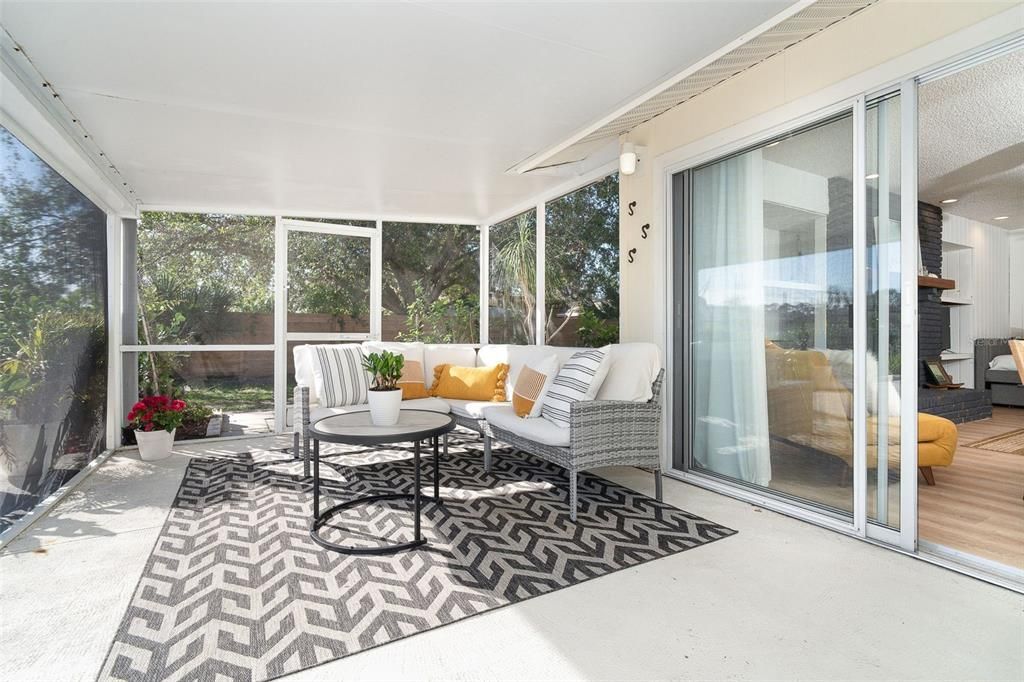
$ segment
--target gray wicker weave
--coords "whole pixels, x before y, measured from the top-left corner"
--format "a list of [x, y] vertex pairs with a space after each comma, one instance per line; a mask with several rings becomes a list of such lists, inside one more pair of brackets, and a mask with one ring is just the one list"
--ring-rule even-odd
[[[662, 500], [660, 433], [662, 402], [661, 396], [664, 374], [662, 369], [652, 386], [653, 396], [649, 402], [613, 401], [586, 401], [574, 403], [570, 411], [570, 447], [556, 447], [535, 442], [494, 426], [485, 420], [453, 415], [457, 425], [480, 433], [484, 440], [484, 467], [489, 472], [492, 465], [491, 442], [493, 438], [566, 469], [569, 476], [570, 517], [576, 522], [578, 505], [577, 478], [579, 472], [597, 467], [623, 465], [648, 468], [654, 471], [656, 498]], [[296, 410], [302, 428], [294, 433], [295, 453], [301, 453], [304, 461], [304, 476], [309, 476], [310, 411], [308, 387], [298, 386], [295, 391]]]
[[655, 479], [656, 499], [662, 500], [661, 460], [660, 453], [661, 393], [664, 374], [662, 369], [652, 386], [653, 398], [645, 403], [626, 401], [585, 401], [573, 403], [570, 412], [570, 445], [566, 448], [538, 443], [491, 425], [494, 438], [566, 469], [569, 475], [570, 517], [575, 522], [577, 515], [577, 476], [580, 471], [604, 466], [627, 465], [653, 469]]

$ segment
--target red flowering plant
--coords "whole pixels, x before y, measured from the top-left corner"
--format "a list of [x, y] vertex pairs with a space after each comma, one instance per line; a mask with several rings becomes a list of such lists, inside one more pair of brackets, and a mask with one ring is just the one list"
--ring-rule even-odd
[[163, 395], [155, 395], [142, 398], [139, 402], [135, 403], [127, 415], [127, 420], [131, 428], [145, 432], [161, 430], [172, 431], [182, 424], [184, 417], [184, 411], [187, 405], [184, 401]]

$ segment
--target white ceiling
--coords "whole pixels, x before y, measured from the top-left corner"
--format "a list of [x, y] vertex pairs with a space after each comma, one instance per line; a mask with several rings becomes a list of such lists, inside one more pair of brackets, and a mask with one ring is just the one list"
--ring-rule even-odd
[[144, 204], [196, 209], [300, 213], [357, 213], [485, 219], [565, 181], [564, 176], [507, 174], [505, 169], [557, 141], [669, 74], [694, 62], [783, 10], [792, 0], [625, 3], [286, 3], [92, 2], [46, 3], [2, 0], [0, 20], [129, 181]]
[[[919, 192], [921, 200], [937, 205], [944, 199], [957, 198], [957, 203], [943, 206], [944, 210], [959, 216], [1009, 229], [1024, 229], [1024, 49], [921, 86], [919, 92], [919, 122], [921, 139], [919, 151]], [[995, 216], [1009, 216], [1009, 220], [993, 221]]]

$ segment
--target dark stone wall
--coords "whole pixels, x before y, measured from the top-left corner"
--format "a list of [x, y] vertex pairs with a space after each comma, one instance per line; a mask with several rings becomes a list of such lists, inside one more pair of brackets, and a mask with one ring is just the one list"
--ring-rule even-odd
[[923, 389], [919, 391], [918, 406], [919, 411], [947, 418], [958, 424], [992, 417], [991, 391], [962, 389], [946, 390]]
[[[920, 361], [936, 357], [949, 346], [950, 325], [949, 307], [941, 304], [941, 289], [921, 287], [918, 291], [919, 321], [919, 343], [918, 351]], [[918, 210], [918, 222], [922, 261], [928, 272], [942, 276], [942, 208], [919, 201]], [[926, 383], [922, 361], [919, 367], [919, 383]]]

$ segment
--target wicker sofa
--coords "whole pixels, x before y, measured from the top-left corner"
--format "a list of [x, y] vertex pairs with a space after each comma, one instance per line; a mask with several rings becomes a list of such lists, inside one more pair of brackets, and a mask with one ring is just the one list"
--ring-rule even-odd
[[[562, 364], [578, 349], [546, 346], [488, 345], [480, 347], [454, 344], [414, 344], [366, 342], [363, 350], [386, 348], [399, 351], [414, 345], [422, 347], [425, 375], [432, 378], [434, 366], [446, 363], [468, 366], [488, 366], [502, 362], [510, 365], [506, 402], [485, 402], [445, 399], [434, 397], [402, 401], [403, 408], [451, 413], [459, 426], [478, 432], [483, 438], [483, 467], [490, 472], [493, 463], [492, 440], [501, 441], [566, 469], [568, 474], [570, 515], [575, 522], [577, 513], [577, 478], [579, 472], [601, 466], [628, 465], [648, 468], [654, 471], [657, 499], [662, 500], [660, 443], [663, 375], [656, 345], [645, 343], [616, 344], [611, 347], [609, 372], [595, 400], [577, 403], [571, 407], [569, 428], [562, 428], [542, 418], [524, 419], [516, 416], [511, 406], [511, 390], [520, 371], [530, 360], [554, 354]], [[295, 399], [286, 416], [294, 428], [295, 450], [304, 459], [307, 476], [310, 452], [309, 424], [327, 415], [368, 410], [367, 405], [328, 408], [319, 406], [313, 379], [311, 346], [296, 346], [293, 351], [296, 373]]]

